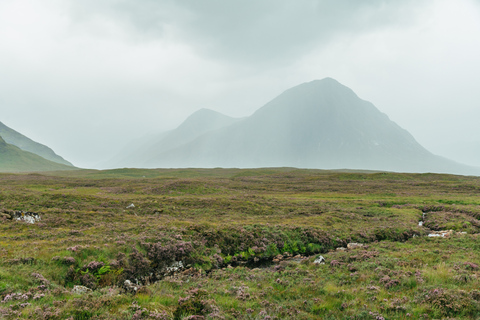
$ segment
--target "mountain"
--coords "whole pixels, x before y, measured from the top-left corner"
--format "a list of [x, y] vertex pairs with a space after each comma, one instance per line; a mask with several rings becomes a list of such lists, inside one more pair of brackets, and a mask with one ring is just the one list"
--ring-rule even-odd
[[[434, 155], [421, 146], [408, 132], [397, 125], [371, 103], [361, 99], [350, 89], [331, 78], [326, 78], [299, 85], [286, 91], [262, 107], [249, 117], [218, 129], [198, 134], [188, 142], [180, 141], [170, 144], [168, 135], [154, 147], [154, 151], [143, 157], [135, 165], [142, 167], [290, 167], [330, 169], [365, 169], [410, 172], [442, 172], [466, 174], [473, 172], [480, 173], [480, 169], [471, 168]], [[185, 121], [182, 126], [185, 131], [189, 122]]]
[[13, 145], [9, 144], [0, 136], [0, 172], [22, 172], [45, 171], [70, 170], [76, 169], [75, 167], [69, 166], [51, 161], [45, 159], [33, 153], [25, 151]]
[[231, 125], [243, 119], [230, 117], [209, 109], [200, 109], [188, 117], [180, 126], [175, 129], [145, 138], [141, 141], [136, 140], [131, 143], [124, 149], [123, 154], [102, 165], [108, 167], [134, 167], [140, 165], [145, 162], [145, 159], [155, 159], [161, 156], [162, 153], [179, 147], [191, 141], [208, 132], [214, 131]]
[[444, 141], [436, 141], [438, 142], [429, 148], [435, 153], [457, 161], [463, 163], [474, 166], [480, 166], [480, 141], [476, 140], [470, 139], [466, 137], [465, 140], [458, 140], [446, 142]]
[[0, 122], [0, 136], [4, 139], [6, 143], [16, 146], [21, 149], [38, 155], [46, 159], [57, 163], [62, 164], [69, 166], [73, 166], [72, 164], [56, 154], [53, 150], [46, 146], [36, 142], [23, 135]]

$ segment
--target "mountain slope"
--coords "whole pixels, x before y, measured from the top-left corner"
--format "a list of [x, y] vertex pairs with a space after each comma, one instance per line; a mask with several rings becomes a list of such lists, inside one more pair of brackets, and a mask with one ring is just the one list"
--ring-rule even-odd
[[445, 172], [466, 174], [476, 170], [434, 155], [418, 144], [409, 133], [390, 120], [371, 103], [360, 99], [353, 91], [330, 78], [326, 78], [299, 85], [286, 91], [249, 117], [226, 127], [199, 135], [196, 139], [175, 148], [167, 150], [159, 148], [155, 157], [145, 157], [140, 166], [149, 167], [273, 167], [286, 166], [310, 168], [333, 169], [347, 168], [415, 172]]
[[6, 143], [4, 139], [0, 136], [0, 172], [22, 172], [45, 171], [70, 170], [77, 169], [74, 167], [65, 165], [50, 161], [30, 152], [24, 151], [13, 145]]
[[9, 144], [14, 145], [21, 149], [38, 155], [45, 159], [58, 163], [70, 166], [74, 166], [72, 164], [56, 154], [53, 150], [46, 146], [36, 142], [27, 137], [12, 129], [0, 122], [0, 136]]
[[162, 153], [179, 147], [187, 143], [192, 141], [205, 133], [229, 126], [241, 120], [239, 119], [230, 117], [209, 109], [200, 109], [188, 117], [180, 126], [173, 130], [168, 131], [153, 137], [145, 138], [144, 143], [135, 141], [136, 146], [128, 146], [129, 152], [125, 152], [126, 156], [113, 159], [107, 163], [107, 167], [130, 167], [141, 166], [145, 161], [145, 159], [150, 159], [159, 157]]

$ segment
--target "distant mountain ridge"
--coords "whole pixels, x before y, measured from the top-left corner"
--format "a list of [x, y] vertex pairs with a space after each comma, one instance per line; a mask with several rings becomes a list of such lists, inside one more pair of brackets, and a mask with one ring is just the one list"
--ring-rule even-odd
[[441, 172], [467, 174], [480, 174], [480, 169], [465, 166], [432, 154], [424, 148], [406, 131], [392, 121], [369, 102], [362, 100], [350, 89], [330, 77], [302, 84], [286, 91], [258, 110], [251, 116], [213, 130], [197, 131], [186, 120], [177, 130], [190, 131], [189, 139], [172, 139], [168, 134], [149, 149], [141, 152], [135, 163], [135, 167], [169, 167], [173, 168], [188, 167], [292, 167], [330, 169], [360, 169], [411, 172]]
[[0, 123], [0, 136], [4, 139], [6, 143], [16, 146], [21, 149], [38, 155], [48, 160], [61, 164], [69, 166], [73, 166], [72, 164], [56, 154], [53, 150], [46, 146], [42, 144], [38, 143], [16, 131], [10, 128], [1, 122]]
[[135, 146], [130, 146], [126, 148], [132, 150], [124, 155], [120, 155], [117, 159], [113, 159], [106, 163], [107, 166], [114, 167], [124, 166], [122, 167], [135, 166], [144, 162], [146, 158], [150, 158], [178, 147], [194, 140], [205, 133], [227, 127], [243, 119], [241, 118], [235, 118], [227, 116], [215, 111], [203, 108], [195, 112], [186, 119], [180, 126], [173, 130], [168, 131], [153, 137], [145, 138], [143, 142], [137, 140], [134, 142]]
[[76, 169], [75, 167], [69, 166], [51, 161], [45, 159], [35, 154], [21, 149], [13, 145], [9, 144], [0, 136], [0, 172], [23, 172], [46, 171], [71, 170]]

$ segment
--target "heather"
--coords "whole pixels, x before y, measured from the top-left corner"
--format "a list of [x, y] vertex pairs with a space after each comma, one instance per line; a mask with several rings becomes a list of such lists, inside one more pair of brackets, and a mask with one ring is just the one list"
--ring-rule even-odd
[[[89, 170], [39, 174], [0, 174], [0, 318], [11, 319], [364, 319], [477, 319], [480, 315], [478, 232], [480, 228], [480, 178], [454, 175], [339, 172], [281, 168], [277, 169], [210, 169], [154, 170], [128, 169], [101, 171]], [[42, 218], [34, 224], [7, 218], [14, 211], [36, 212]], [[427, 236], [432, 231], [453, 230], [448, 238]], [[313, 263], [321, 255], [326, 261], [322, 264]], [[355, 248], [346, 249], [350, 243], [363, 244]]]

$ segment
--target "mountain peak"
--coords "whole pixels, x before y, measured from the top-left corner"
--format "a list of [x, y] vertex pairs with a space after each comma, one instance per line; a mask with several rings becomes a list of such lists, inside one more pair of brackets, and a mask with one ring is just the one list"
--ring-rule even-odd
[[433, 155], [425, 149], [406, 131], [393, 122], [371, 103], [361, 99], [349, 88], [331, 78], [325, 78], [304, 83], [287, 90], [256, 111], [253, 115], [229, 125], [222, 121], [216, 126], [216, 118], [227, 117], [210, 110], [202, 109], [195, 113], [147, 153], [141, 154], [142, 167], [290, 167], [332, 169], [361, 169], [422, 172], [469, 172], [469, 168], [462, 167]]
[[205, 130], [205, 128], [214, 127], [212, 128], [222, 127], [230, 124], [237, 120], [233, 118], [222, 114], [216, 111], [207, 108], [203, 108], [198, 110], [189, 116], [178, 128], [189, 127], [194, 127], [201, 131]]
[[[349, 88], [333, 78], [328, 77], [319, 80], [315, 80], [301, 84], [290, 89], [285, 92], [297, 89], [306, 90], [314, 90], [319, 93], [326, 94], [348, 94], [357, 97], [357, 95]], [[305, 94], [305, 91], [300, 93]]]

